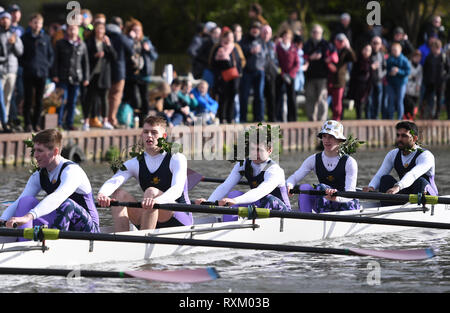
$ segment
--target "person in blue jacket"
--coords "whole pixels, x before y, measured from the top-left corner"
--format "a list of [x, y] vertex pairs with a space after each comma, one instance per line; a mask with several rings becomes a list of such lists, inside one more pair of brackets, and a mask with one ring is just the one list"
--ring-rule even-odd
[[196, 115], [202, 116], [204, 124], [213, 124], [216, 120], [216, 116], [218, 108], [218, 102], [211, 97], [208, 92], [209, 84], [205, 80], [201, 80], [197, 86], [191, 92], [195, 97], [198, 102], [198, 105], [196, 109]]
[[410, 65], [409, 61], [402, 53], [402, 46], [398, 43], [394, 42], [391, 47], [391, 54], [387, 61], [387, 89], [388, 103], [387, 114], [389, 119], [394, 119], [394, 112], [397, 111], [397, 119], [403, 119], [404, 111], [404, 100], [408, 78], [410, 71]]

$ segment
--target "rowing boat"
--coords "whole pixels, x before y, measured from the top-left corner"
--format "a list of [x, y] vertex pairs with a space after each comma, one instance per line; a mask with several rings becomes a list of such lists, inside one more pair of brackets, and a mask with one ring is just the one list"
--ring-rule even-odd
[[[120, 235], [131, 236], [195, 239], [251, 243], [280, 244], [326, 240], [339, 237], [402, 231], [409, 228], [390, 225], [383, 225], [343, 222], [271, 217], [253, 220], [242, 218], [236, 221], [228, 222], [222, 222], [222, 216], [195, 216], [194, 225], [151, 230], [134, 230], [120, 233]], [[216, 247], [192, 246], [168, 244], [150, 244], [123, 242], [60, 239], [56, 240], [13, 242], [6, 242], [0, 245], [0, 266], [26, 267], [43, 268], [54, 266], [77, 266], [97, 263], [148, 260], [171, 256], [183, 255], [195, 253], [207, 253], [215, 249], [221, 249]], [[335, 216], [358, 217], [364, 216], [391, 219], [399, 219], [407, 221], [416, 221], [450, 223], [450, 206], [442, 204], [437, 204], [425, 209], [414, 204], [409, 204], [400, 206], [380, 207], [363, 204], [363, 209], [356, 211], [348, 211], [325, 213], [331, 217]], [[2, 237], [7, 241], [11, 238]]]

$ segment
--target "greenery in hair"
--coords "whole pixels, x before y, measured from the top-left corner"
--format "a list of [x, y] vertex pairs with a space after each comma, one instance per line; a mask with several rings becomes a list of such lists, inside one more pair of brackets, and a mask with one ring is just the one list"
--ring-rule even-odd
[[[257, 143], [261, 144], [264, 143], [268, 146], [272, 148], [272, 154], [277, 154], [281, 153], [282, 147], [281, 141], [282, 137], [280, 126], [263, 125], [262, 123], [259, 123], [255, 126], [251, 126], [245, 130], [244, 134], [245, 154], [244, 159], [249, 158], [250, 154], [250, 138], [257, 138]], [[237, 155], [237, 142], [234, 145], [234, 154], [233, 159], [229, 162], [236, 162], [238, 161], [243, 162], [244, 160], [239, 159]], [[277, 145], [272, 142], [272, 134], [278, 132], [278, 136], [279, 140]], [[225, 153], [228, 149], [228, 147], [224, 146]], [[260, 141], [266, 139], [265, 143]], [[262, 137], [266, 134], [266, 138]]]
[[[132, 148], [127, 147], [120, 152], [116, 147], [112, 147], [106, 154], [106, 158], [110, 165], [110, 167], [114, 174], [118, 172], [119, 170], [126, 171], [127, 169], [124, 163], [128, 158], [136, 158], [140, 161], [144, 156], [145, 149], [141, 143], [137, 143], [130, 147]], [[171, 153], [173, 151], [178, 152], [182, 152], [182, 146], [177, 143], [168, 142], [166, 139], [161, 137], [158, 140], [157, 146], [161, 148], [160, 153], [166, 152]]]
[[131, 158], [137, 157], [139, 159], [143, 158], [144, 154], [144, 149], [142, 144], [138, 143], [131, 146], [131, 150], [127, 147], [120, 151], [115, 147], [110, 148], [106, 154], [106, 160], [110, 163], [110, 168], [115, 175], [119, 170], [126, 171], [127, 169], [124, 163], [127, 158], [127, 152], [129, 149], [128, 156]]
[[160, 138], [158, 138], [158, 142], [157, 146], [160, 147], [160, 153], [165, 153], [163, 152], [172, 153], [182, 152], [182, 145], [178, 143], [172, 142], [168, 142], [166, 138], [162, 137]]
[[339, 145], [339, 154], [342, 158], [343, 155], [350, 155], [356, 153], [357, 150], [361, 145], [367, 143], [364, 141], [359, 141], [357, 137], [353, 137], [353, 135], [351, 134], [347, 136], [347, 140], [343, 142]]
[[32, 137], [33, 138], [24, 140], [24, 144], [25, 144], [27, 148], [31, 148], [31, 159], [29, 172], [32, 174], [40, 169], [36, 161], [35, 162], [34, 154], [35, 150], [34, 149], [34, 139], [36, 134], [32, 133]]

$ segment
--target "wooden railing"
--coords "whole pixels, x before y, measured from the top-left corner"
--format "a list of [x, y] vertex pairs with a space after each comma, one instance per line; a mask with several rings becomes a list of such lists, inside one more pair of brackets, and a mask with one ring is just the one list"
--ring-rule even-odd
[[[99, 130], [86, 131], [72, 131], [64, 133], [64, 145], [77, 146], [84, 154], [86, 159], [98, 162], [103, 161], [106, 153], [110, 147], [116, 147], [122, 151], [125, 148], [129, 147], [138, 142], [141, 131], [140, 129], [106, 130]], [[368, 142], [361, 147], [367, 149], [376, 148], [385, 148], [392, 147], [395, 141], [395, 126], [398, 121], [376, 120], [356, 120], [354, 121], [343, 121], [345, 135], [352, 134], [359, 139]], [[323, 123], [319, 122], [294, 122], [279, 124], [283, 136], [282, 143], [284, 152], [303, 151], [311, 151], [315, 149], [318, 143], [317, 134]], [[205, 143], [210, 139], [220, 135], [225, 143], [229, 136], [249, 125], [239, 124], [235, 125], [223, 125], [208, 128], [176, 127], [170, 130], [170, 138], [181, 143], [186, 142], [191, 143], [191, 146], [197, 149], [202, 149]], [[14, 134], [0, 134], [0, 162], [4, 165], [20, 165], [27, 164], [30, 160], [30, 149], [24, 144], [24, 140], [31, 138], [31, 133], [18, 133]], [[450, 121], [416, 121], [419, 128], [419, 141], [428, 146], [441, 146], [450, 144]], [[184, 152], [191, 155], [188, 159], [199, 159], [199, 155], [195, 156], [193, 148]], [[199, 136], [196, 140], [193, 136]]]

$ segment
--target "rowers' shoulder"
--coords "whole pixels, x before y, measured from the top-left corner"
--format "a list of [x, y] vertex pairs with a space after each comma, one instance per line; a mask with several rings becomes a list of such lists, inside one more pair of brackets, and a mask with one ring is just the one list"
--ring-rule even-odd
[[185, 155], [181, 153], [178, 152], [171, 155], [171, 157], [170, 164], [172, 165], [176, 164], [177, 165], [183, 165], [187, 167], [187, 159]]

